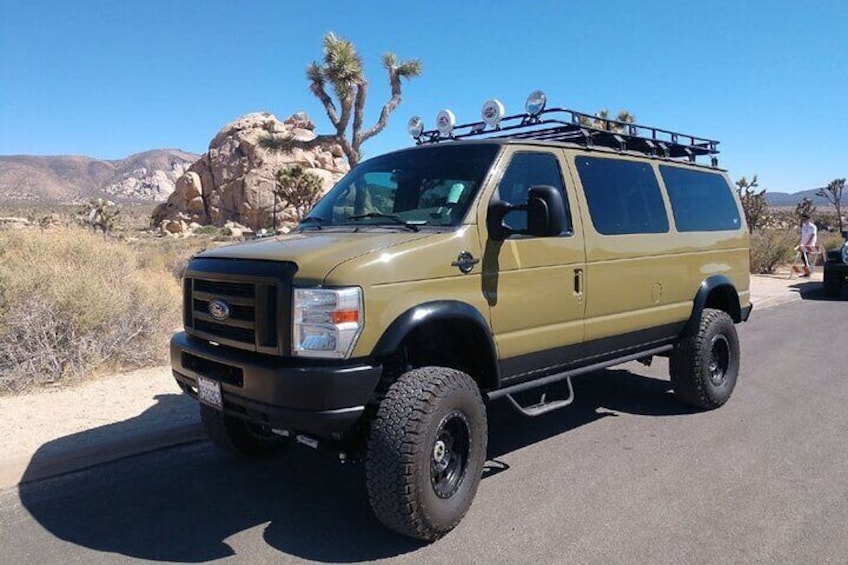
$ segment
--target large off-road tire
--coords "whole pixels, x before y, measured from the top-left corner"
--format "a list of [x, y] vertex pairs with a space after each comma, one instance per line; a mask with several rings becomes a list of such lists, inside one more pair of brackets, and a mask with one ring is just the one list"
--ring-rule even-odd
[[231, 416], [226, 415], [222, 412], [204, 404], [200, 404], [201, 421], [209, 438], [215, 445], [223, 450], [231, 453], [253, 457], [263, 457], [268, 456], [280, 450], [289, 440], [272, 433], [269, 428], [247, 422]]
[[721, 406], [730, 398], [738, 377], [740, 358], [738, 337], [732, 319], [724, 311], [708, 308], [703, 310], [698, 327], [694, 335], [683, 337], [675, 347], [669, 362], [671, 382], [676, 397], [684, 403], [697, 408], [707, 410]]
[[389, 528], [407, 536], [433, 542], [452, 530], [465, 515], [476, 493], [485, 463], [487, 443], [487, 426], [486, 409], [474, 379], [459, 371], [441, 367], [424, 367], [407, 372], [391, 385], [372, 423], [367, 449], [366, 468], [367, 489], [371, 506], [378, 519]]
[[840, 295], [842, 288], [842, 276], [829, 271], [825, 267], [823, 285], [824, 293], [827, 297], [834, 298]]

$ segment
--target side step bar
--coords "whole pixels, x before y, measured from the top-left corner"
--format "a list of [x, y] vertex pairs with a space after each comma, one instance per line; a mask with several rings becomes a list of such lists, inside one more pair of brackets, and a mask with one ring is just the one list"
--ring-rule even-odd
[[[574, 400], [574, 393], [571, 381], [572, 377], [589, 373], [612, 366], [635, 360], [641, 360], [670, 351], [674, 347], [671, 343], [658, 347], [621, 357], [554, 374], [538, 379], [525, 382], [488, 392], [486, 397], [490, 400], [506, 397], [517, 410], [526, 416], [533, 417], [553, 411], [570, 405]], [[527, 407], [522, 406], [511, 396], [517, 393], [545, 386], [563, 380], [567, 380], [569, 395], [566, 399], [547, 401], [543, 393], [540, 403]]]
[[533, 405], [525, 407], [520, 405], [515, 399], [512, 394], [506, 394], [506, 397], [515, 409], [525, 416], [530, 417], [535, 417], [567, 406], [573, 403], [574, 399], [574, 393], [570, 376], [565, 378], [568, 388], [568, 397], [563, 399], [547, 401], [547, 393], [543, 392], [539, 402]]

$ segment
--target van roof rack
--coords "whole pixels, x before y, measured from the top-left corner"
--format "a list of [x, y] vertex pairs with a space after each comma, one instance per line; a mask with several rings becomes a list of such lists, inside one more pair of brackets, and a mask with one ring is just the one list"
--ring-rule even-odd
[[685, 159], [694, 164], [698, 156], [710, 156], [711, 167], [718, 167], [718, 141], [655, 127], [609, 119], [564, 108], [540, 109], [536, 114], [526, 113], [503, 116], [493, 128], [482, 121], [463, 124], [450, 128], [448, 135], [438, 129], [422, 130], [416, 138], [416, 144], [433, 144], [445, 141], [478, 137], [492, 139], [506, 139], [552, 141], [576, 143], [588, 148], [599, 146], [624, 151], [632, 151], [663, 159]]

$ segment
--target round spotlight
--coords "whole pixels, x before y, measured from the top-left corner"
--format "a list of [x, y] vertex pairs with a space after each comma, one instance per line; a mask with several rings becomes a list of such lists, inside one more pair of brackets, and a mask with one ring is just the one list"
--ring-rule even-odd
[[536, 90], [529, 95], [525, 103], [525, 111], [532, 116], [539, 116], [545, 108], [547, 99], [545, 93], [540, 90]]
[[496, 128], [504, 116], [505, 114], [505, 108], [502, 102], [496, 99], [490, 99], [485, 102], [482, 108], [481, 114], [483, 122], [490, 128]]
[[424, 124], [422, 119], [418, 116], [414, 116], [409, 119], [407, 126], [407, 131], [412, 137], [416, 139], [420, 138], [423, 133], [424, 129]]
[[450, 137], [456, 123], [456, 118], [452, 111], [445, 109], [438, 113], [436, 120], [438, 130], [441, 136], [446, 137]]

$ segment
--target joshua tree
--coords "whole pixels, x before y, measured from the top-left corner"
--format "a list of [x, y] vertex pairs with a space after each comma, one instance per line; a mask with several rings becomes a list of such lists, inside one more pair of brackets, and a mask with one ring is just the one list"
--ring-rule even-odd
[[298, 221], [302, 219], [312, 208], [323, 193], [323, 184], [321, 178], [313, 173], [309, 172], [298, 166], [279, 170], [276, 175], [277, 183], [275, 194], [282, 202], [284, 208], [293, 207]]
[[609, 110], [605, 108], [596, 113], [592, 119], [583, 117], [580, 118], [580, 124], [616, 133], [621, 133], [625, 131], [625, 127], [617, 122], [622, 122], [628, 124], [635, 123], [635, 117], [628, 110], [622, 110], [618, 112], [614, 122], [609, 117]]
[[[368, 129], [363, 129], [363, 116], [367, 95], [368, 83], [365, 77], [362, 59], [351, 42], [330, 32], [324, 36], [324, 57], [320, 63], [315, 61], [307, 67], [306, 75], [310, 84], [309, 89], [322, 103], [335, 130], [335, 134], [319, 136], [310, 142], [301, 142], [288, 137], [267, 136], [261, 140], [261, 145], [268, 149], [286, 152], [296, 147], [309, 148], [328, 141], [337, 142], [342, 148], [351, 167], [356, 165], [361, 159], [361, 145], [384, 129], [390, 115], [401, 102], [402, 80], [418, 76], [422, 70], [422, 63], [416, 59], [399, 61], [395, 55], [388, 52], [383, 55], [382, 62], [387, 71], [391, 90], [391, 98], [384, 105], [376, 123]], [[335, 102], [328, 92], [328, 85], [336, 98]]]
[[813, 203], [811, 199], [805, 197], [796, 205], [794, 214], [797, 221], [803, 216], [807, 216], [812, 218], [817, 208]]
[[829, 183], [826, 187], [822, 188], [817, 191], [816, 195], [825, 199], [835, 208], [839, 227], [840, 234], [844, 231], [844, 227], [841, 210], [842, 210], [842, 197], [846, 179], [842, 178], [840, 179], [835, 179]]
[[754, 190], [758, 185], [757, 174], [753, 178], [750, 182], [744, 177], [736, 181], [737, 191], [742, 205], [749, 231], [753, 232], [764, 224], [768, 216], [768, 205], [765, 195], [766, 189], [763, 189], [758, 192]]
[[80, 212], [79, 216], [83, 224], [89, 226], [95, 232], [99, 229], [103, 231], [104, 239], [108, 237], [111, 232], [117, 224], [118, 215], [120, 214], [120, 207], [113, 202], [101, 198], [93, 199], [86, 203]]

